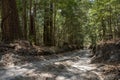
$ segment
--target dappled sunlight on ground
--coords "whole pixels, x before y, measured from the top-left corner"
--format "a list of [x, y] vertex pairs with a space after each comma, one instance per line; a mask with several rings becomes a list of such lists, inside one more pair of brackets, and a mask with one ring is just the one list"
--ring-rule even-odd
[[100, 73], [102, 72], [98, 71], [98, 65], [94, 64], [90, 64], [90, 59], [89, 55], [91, 55], [88, 50], [80, 50], [82, 51], [77, 51], [61, 54], [63, 55], [59, 54], [58, 53], [58, 57], [54, 57], [54, 55], [51, 56], [46, 59], [38, 61], [34, 61], [34, 58], [32, 61], [25, 64], [12, 66], [0, 68], [0, 80], [105, 80], [102, 77], [102, 76]]

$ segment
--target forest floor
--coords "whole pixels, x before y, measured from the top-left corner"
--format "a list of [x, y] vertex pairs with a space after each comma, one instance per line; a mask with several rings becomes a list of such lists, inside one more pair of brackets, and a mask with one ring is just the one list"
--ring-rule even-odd
[[[90, 63], [92, 58], [90, 57], [92, 54], [90, 50], [76, 50], [68, 52], [65, 52], [57, 54], [43, 55], [44, 54], [40, 55], [38, 53], [35, 55], [36, 50], [32, 49], [25, 51], [27, 49], [20, 49], [20, 44], [18, 48], [18, 45], [16, 46], [17, 48], [12, 49], [14, 48], [12, 46], [4, 45], [4, 47], [8, 47], [5, 49], [6, 48], [0, 48], [2, 50], [0, 51], [2, 55], [0, 55], [0, 80], [120, 80], [120, 64], [115, 64], [97, 63]], [[12, 48], [10, 49], [6, 49], [9, 48]], [[18, 49], [19, 47], [20, 51]], [[31, 53], [32, 52], [34, 53]], [[3, 54], [4, 53], [6, 54]], [[28, 55], [29, 54], [31, 55]]]
[[89, 50], [76, 50], [78, 51], [69, 52], [56, 55], [42, 56], [38, 56], [42, 58], [43, 59], [38, 60], [34, 59], [35, 57], [32, 58], [32, 56], [26, 56], [29, 57], [28, 60], [27, 60], [23, 62], [19, 62], [19, 64], [15, 65], [11, 63], [10, 62], [9, 66], [0, 66], [0, 80], [120, 80], [120, 76], [115, 73], [109, 72], [107, 71], [112, 70], [108, 68], [113, 68], [117, 66], [102, 64], [90, 64], [90, 62], [91, 58], [89, 56], [91, 55]]

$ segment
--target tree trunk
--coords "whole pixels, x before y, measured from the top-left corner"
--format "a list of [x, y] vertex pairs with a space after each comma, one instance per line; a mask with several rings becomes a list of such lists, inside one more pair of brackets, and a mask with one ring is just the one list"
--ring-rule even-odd
[[[30, 0], [30, 23], [29, 34], [30, 40], [31, 40], [36, 43], [36, 36], [35, 23], [35, 18], [36, 8], [33, 8], [32, 4], [33, 0]], [[34, 7], [35, 7], [35, 6], [34, 5]]]
[[23, 0], [23, 32], [24, 34], [23, 33], [24, 37], [25, 41], [27, 38], [27, 0]]
[[2, 20], [1, 24], [2, 36], [2, 41], [7, 42], [8, 42], [18, 39], [22, 38], [22, 35], [21, 30], [19, 24], [18, 11], [17, 10], [16, 1], [14, 0], [2, 0]]
[[54, 16], [55, 18], [54, 14], [55, 16], [54, 11], [54, 1], [52, 0], [50, 2], [45, 4], [45, 9], [44, 13], [45, 11], [44, 20], [44, 30], [43, 35], [44, 39], [43, 37], [44, 45], [47, 46], [55, 46], [55, 23]]
[[50, 45], [49, 42], [50, 42], [49, 35], [49, 16], [48, 12], [49, 14], [49, 9], [47, 3], [45, 5], [44, 13], [45, 11], [44, 18], [44, 28], [43, 37], [43, 41], [45, 46], [49, 46]]
[[55, 29], [54, 16], [54, 8], [55, 6], [53, 0], [50, 2], [50, 21], [49, 19], [50, 23], [50, 35], [51, 39], [50, 37], [51, 42], [51, 46], [55, 46]]

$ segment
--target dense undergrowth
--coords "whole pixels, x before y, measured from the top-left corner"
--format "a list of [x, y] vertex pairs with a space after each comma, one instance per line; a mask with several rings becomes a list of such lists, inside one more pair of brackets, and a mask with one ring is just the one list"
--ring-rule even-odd
[[101, 63], [101, 62], [108, 63], [119, 63], [120, 61], [120, 40], [119, 39], [117, 40], [113, 40], [109, 41], [101, 42], [94, 48], [94, 54], [93, 52], [94, 55], [92, 59], [92, 63], [96, 63], [94, 62]]

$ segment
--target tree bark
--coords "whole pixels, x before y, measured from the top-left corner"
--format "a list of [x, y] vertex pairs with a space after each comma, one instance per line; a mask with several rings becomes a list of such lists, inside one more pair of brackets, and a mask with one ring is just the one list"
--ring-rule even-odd
[[44, 18], [44, 28], [43, 37], [43, 41], [45, 46], [49, 46], [50, 44], [49, 45], [50, 40], [49, 33], [49, 16], [48, 12], [49, 14], [49, 9], [47, 3], [45, 5], [44, 13], [45, 11]]
[[2, 20], [1, 24], [2, 36], [2, 41], [7, 42], [9, 42], [17, 39], [21, 39], [22, 37], [21, 28], [20, 30], [19, 22], [18, 11], [17, 10], [16, 1], [14, 0], [2, 0]]
[[27, 4], [27, 0], [23, 0], [23, 27], [24, 39], [27, 40], [27, 8], [26, 10]]
[[[35, 23], [35, 16], [36, 10], [35, 6], [36, 5], [32, 6], [33, 0], [30, 0], [30, 25], [29, 32], [29, 36], [32, 41], [34, 41], [35, 44], [36, 42], [36, 36]], [[33, 7], [34, 7], [34, 8], [33, 9]]]
[[47, 46], [55, 46], [55, 22], [54, 18], [55, 20], [54, 16], [55, 18], [54, 13], [54, 1], [52, 0], [50, 2], [45, 4], [45, 6], [44, 13], [45, 11], [44, 20], [44, 28], [43, 37], [44, 45]]
[[51, 42], [51, 46], [55, 46], [55, 27], [54, 18], [55, 20], [54, 15], [54, 10], [55, 4], [54, 6], [54, 1], [52, 0], [50, 3], [50, 35], [51, 39], [50, 37]]

